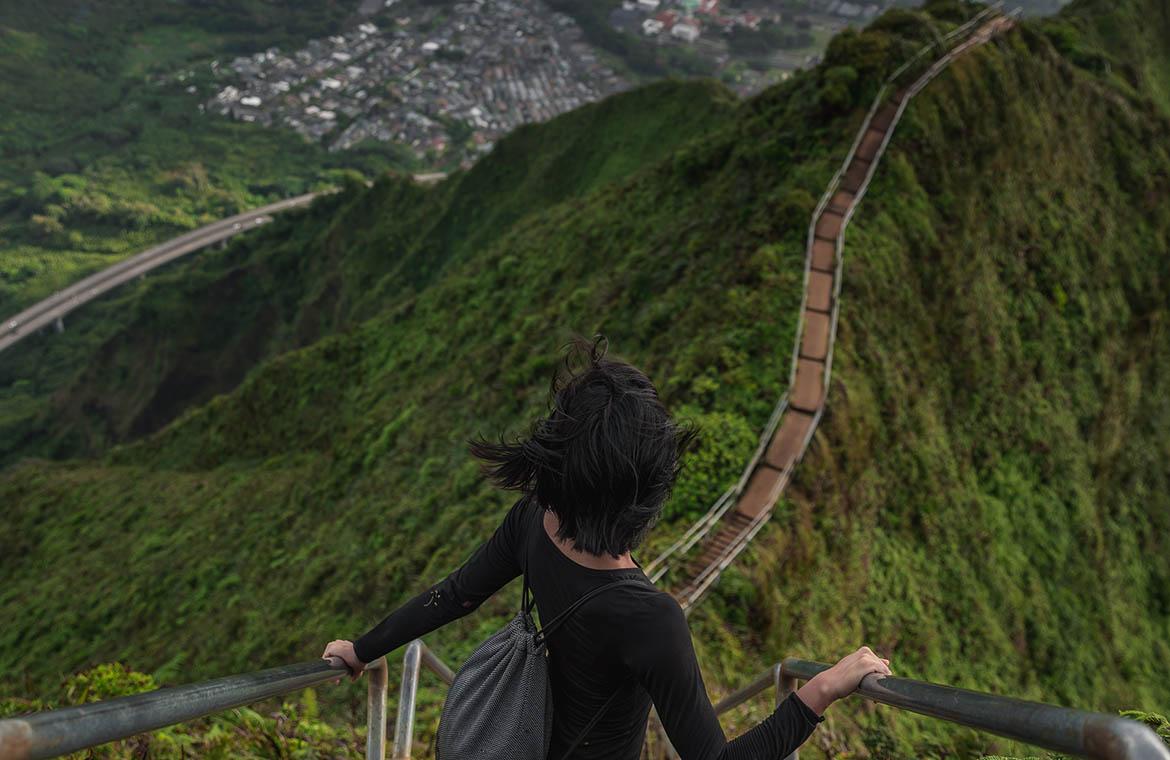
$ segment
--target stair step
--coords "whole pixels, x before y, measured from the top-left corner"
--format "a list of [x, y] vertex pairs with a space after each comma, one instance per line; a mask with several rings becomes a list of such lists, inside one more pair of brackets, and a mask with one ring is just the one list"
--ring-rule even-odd
[[794, 466], [802, 448], [805, 439], [812, 425], [813, 416], [790, 408], [785, 414], [777, 431], [765, 452], [764, 461], [779, 470], [785, 470]]
[[789, 404], [795, 409], [809, 413], [815, 413], [823, 403], [825, 363], [802, 358], [798, 359], [796, 378], [794, 385], [790, 393]]
[[811, 269], [830, 272], [834, 270], [835, 262], [835, 247], [833, 242], [817, 239], [813, 243], [811, 261]]
[[870, 163], [858, 157], [852, 161], [842, 180], [840, 187], [849, 192], [855, 194], [859, 192], [869, 170]]
[[843, 190], [839, 190], [833, 197], [828, 206], [830, 210], [844, 215], [852, 205], [855, 195]]
[[880, 129], [870, 128], [865, 134], [858, 148], [856, 155], [860, 158], [871, 162], [875, 159], [883, 141], [885, 140], [886, 132]]
[[838, 237], [844, 225], [844, 218], [843, 214], [830, 211], [825, 211], [817, 222], [815, 229], [815, 235], [823, 239], [834, 240]]
[[892, 125], [897, 113], [897, 106], [891, 104], [883, 107], [876, 113], [871, 123], [871, 127], [886, 131]]
[[804, 328], [801, 345], [800, 354], [804, 357], [823, 361], [827, 359], [831, 326], [830, 316], [816, 311], [806, 310], [804, 317]]
[[806, 307], [823, 312], [831, 311], [834, 285], [834, 277], [826, 272], [813, 271], [809, 273], [806, 294]]

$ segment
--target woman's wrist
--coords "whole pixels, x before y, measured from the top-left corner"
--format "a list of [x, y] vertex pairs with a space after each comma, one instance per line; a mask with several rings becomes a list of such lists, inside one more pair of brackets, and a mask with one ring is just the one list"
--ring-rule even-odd
[[811, 710], [821, 716], [834, 699], [822, 674], [818, 674], [808, 681], [796, 691], [796, 696]]
[[353, 640], [353, 648], [354, 656], [365, 665], [377, 657], [371, 657], [369, 652], [364, 651], [363, 647], [367, 644], [363, 636]]

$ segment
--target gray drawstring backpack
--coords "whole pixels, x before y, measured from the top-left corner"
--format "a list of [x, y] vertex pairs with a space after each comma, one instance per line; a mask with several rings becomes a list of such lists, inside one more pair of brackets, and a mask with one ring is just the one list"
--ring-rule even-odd
[[[550, 743], [553, 710], [545, 638], [582, 605], [600, 593], [622, 585], [646, 585], [638, 579], [617, 580], [590, 590], [540, 629], [536, 628], [531, 612], [533, 604], [525, 574], [520, 611], [503, 629], [482, 643], [459, 669], [449, 690], [441, 713], [436, 752], [437, 760], [547, 760]], [[621, 689], [611, 695], [568, 748], [561, 760], [568, 758], [605, 713]]]

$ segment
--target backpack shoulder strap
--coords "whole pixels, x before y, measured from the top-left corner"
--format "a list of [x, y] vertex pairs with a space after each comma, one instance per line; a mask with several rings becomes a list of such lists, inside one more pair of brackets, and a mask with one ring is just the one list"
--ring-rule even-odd
[[538, 645], [542, 643], [547, 635], [558, 627], [581, 606], [598, 595], [604, 592], [620, 586], [640, 586], [650, 588], [644, 580], [636, 578], [618, 580], [596, 587], [585, 593], [559, 614], [545, 624], [541, 628], [535, 635], [535, 640]]

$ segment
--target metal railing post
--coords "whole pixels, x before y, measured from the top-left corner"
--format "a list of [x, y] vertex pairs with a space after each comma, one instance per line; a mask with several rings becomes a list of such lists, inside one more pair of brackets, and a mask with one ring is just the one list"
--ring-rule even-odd
[[[784, 671], [782, 663], [777, 663], [773, 668], [773, 676], [776, 692], [776, 697], [775, 701], [777, 707], [792, 693], [796, 691], [797, 687], [797, 679], [789, 675]], [[795, 749], [783, 759], [786, 760], [799, 760], [799, 750]]]
[[422, 641], [417, 639], [408, 644], [404, 656], [403, 675], [401, 683], [395, 730], [392, 760], [408, 760], [411, 756], [414, 723], [415, 705], [423, 647]]
[[386, 713], [388, 682], [388, 669], [386, 661], [383, 656], [366, 667], [366, 674], [368, 681], [366, 760], [385, 760], [385, 744], [387, 720]]

